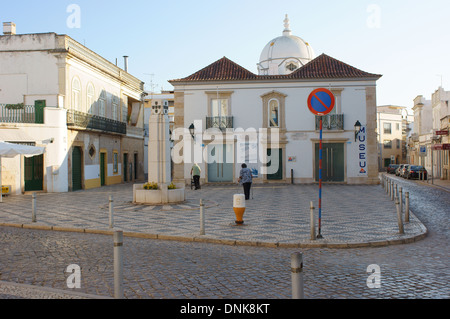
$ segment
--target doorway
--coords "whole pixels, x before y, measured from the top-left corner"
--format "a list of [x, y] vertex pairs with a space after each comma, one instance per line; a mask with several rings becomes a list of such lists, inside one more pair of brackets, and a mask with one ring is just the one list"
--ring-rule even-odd
[[[340, 143], [324, 143], [322, 149], [322, 182], [345, 182], [345, 174], [344, 151], [344, 144]], [[318, 142], [315, 146], [315, 171], [316, 181], [319, 182], [319, 152], [320, 146]]]
[[81, 147], [73, 147], [72, 156], [72, 191], [82, 190], [82, 152]]
[[208, 182], [233, 182], [233, 169], [234, 165], [233, 160], [233, 144], [218, 144], [216, 145], [208, 145]]
[[[267, 175], [267, 180], [282, 180], [283, 178], [283, 166], [282, 162], [283, 158], [283, 150], [281, 149], [267, 149], [267, 158], [271, 160], [270, 161], [267, 165], [268, 170], [274, 173], [268, 174]], [[278, 158], [277, 160], [275, 156], [272, 160], [272, 154], [276, 156], [276, 152], [278, 152]], [[272, 167], [272, 165], [276, 165], [279, 167]]]
[[38, 156], [31, 157], [29, 158], [25, 158], [24, 165], [25, 172], [24, 176], [25, 182], [25, 191], [43, 191], [43, 154]]

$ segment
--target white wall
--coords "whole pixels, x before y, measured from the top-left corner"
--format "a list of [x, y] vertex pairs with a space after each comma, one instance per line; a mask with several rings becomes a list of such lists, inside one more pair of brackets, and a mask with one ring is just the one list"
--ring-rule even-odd
[[[315, 117], [309, 110], [307, 106], [307, 98], [313, 90], [321, 87], [330, 88], [342, 88], [341, 97], [341, 111], [344, 115], [344, 131], [324, 131], [324, 140], [345, 142], [347, 174], [346, 178], [359, 177], [359, 143], [355, 141], [354, 125], [358, 119], [363, 126], [367, 126], [366, 103], [366, 87], [375, 85], [375, 81], [343, 81], [332, 83], [326, 82], [306, 83], [268, 83], [220, 84], [218, 91], [234, 91], [231, 95], [231, 114], [234, 118], [234, 128], [254, 128], [259, 129], [262, 125], [263, 118], [262, 114], [263, 110], [262, 95], [275, 91], [286, 95], [285, 117], [288, 142], [286, 146], [286, 156], [296, 156], [296, 162], [286, 162], [286, 169], [285, 174], [286, 178], [290, 178], [290, 169], [294, 169], [294, 178], [313, 178], [314, 156], [314, 143], [320, 138], [315, 129]], [[205, 129], [205, 119], [208, 113], [208, 99], [205, 91], [216, 91], [218, 86], [210, 85], [187, 85], [183, 87], [184, 93], [184, 127], [188, 128], [190, 124], [197, 120], [201, 120]], [[185, 171], [185, 178], [189, 178], [190, 164], [186, 164]], [[240, 163], [236, 163], [235, 175], [239, 170]], [[206, 170], [206, 165], [202, 165], [202, 170]]]

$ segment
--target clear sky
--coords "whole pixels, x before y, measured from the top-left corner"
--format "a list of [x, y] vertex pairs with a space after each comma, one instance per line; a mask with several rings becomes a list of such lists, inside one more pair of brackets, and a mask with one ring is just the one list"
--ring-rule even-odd
[[430, 100], [432, 93], [441, 85], [450, 91], [450, 1], [446, 0], [322, 0], [314, 1], [292, 0], [172, 0], [156, 1], [130, 0], [126, 1], [110, 0], [20, 0], [10, 1], [2, 0], [0, 7], [0, 22], [12, 21], [17, 24], [17, 33], [33, 33], [54, 32], [68, 35], [112, 62], [119, 61], [119, 66], [123, 67], [123, 55], [129, 56], [129, 72], [146, 83], [146, 89], [150, 90], [153, 82], [153, 91], [169, 90], [173, 87], [166, 81], [187, 76], [225, 56], [256, 74], [261, 51], [269, 41], [282, 34], [285, 13], [289, 15], [292, 32], [310, 43], [317, 55], [324, 53], [365, 71], [384, 75], [378, 82], [377, 98], [379, 106], [390, 104], [411, 107], [416, 96], [423, 95]]

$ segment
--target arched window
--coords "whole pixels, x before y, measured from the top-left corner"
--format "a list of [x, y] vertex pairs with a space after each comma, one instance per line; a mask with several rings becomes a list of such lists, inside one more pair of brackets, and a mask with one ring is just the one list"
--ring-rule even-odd
[[95, 114], [95, 91], [94, 87], [92, 83], [89, 83], [87, 87], [87, 109], [89, 114]]
[[279, 101], [276, 99], [271, 99], [269, 102], [269, 127], [279, 127]]
[[117, 121], [118, 120], [119, 108], [119, 98], [117, 96], [113, 96], [112, 99], [112, 119]]
[[76, 77], [74, 77], [72, 83], [72, 106], [71, 104], [72, 110], [80, 111], [81, 112], [82, 103], [81, 96], [81, 87], [80, 80]]
[[98, 116], [102, 117], [106, 117], [106, 106], [107, 96], [105, 90], [102, 90], [102, 91], [99, 98], [98, 112]]

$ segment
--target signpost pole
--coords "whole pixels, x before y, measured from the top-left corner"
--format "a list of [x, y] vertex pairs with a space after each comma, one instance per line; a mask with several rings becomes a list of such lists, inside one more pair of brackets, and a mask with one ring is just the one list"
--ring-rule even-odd
[[319, 239], [323, 238], [321, 234], [321, 228], [322, 208], [322, 173], [323, 147], [322, 143], [323, 139], [323, 116], [320, 116], [320, 134], [319, 155], [319, 207], [318, 228], [318, 233], [317, 238]]
[[334, 109], [335, 105], [335, 98], [333, 94], [330, 90], [324, 88], [320, 88], [315, 90], [309, 95], [308, 100], [308, 107], [311, 112], [315, 115], [319, 117], [320, 123], [320, 133], [319, 156], [319, 208], [318, 229], [318, 233], [317, 238], [319, 239], [323, 238], [321, 233], [322, 207], [322, 178], [323, 146], [323, 116], [327, 115]]

